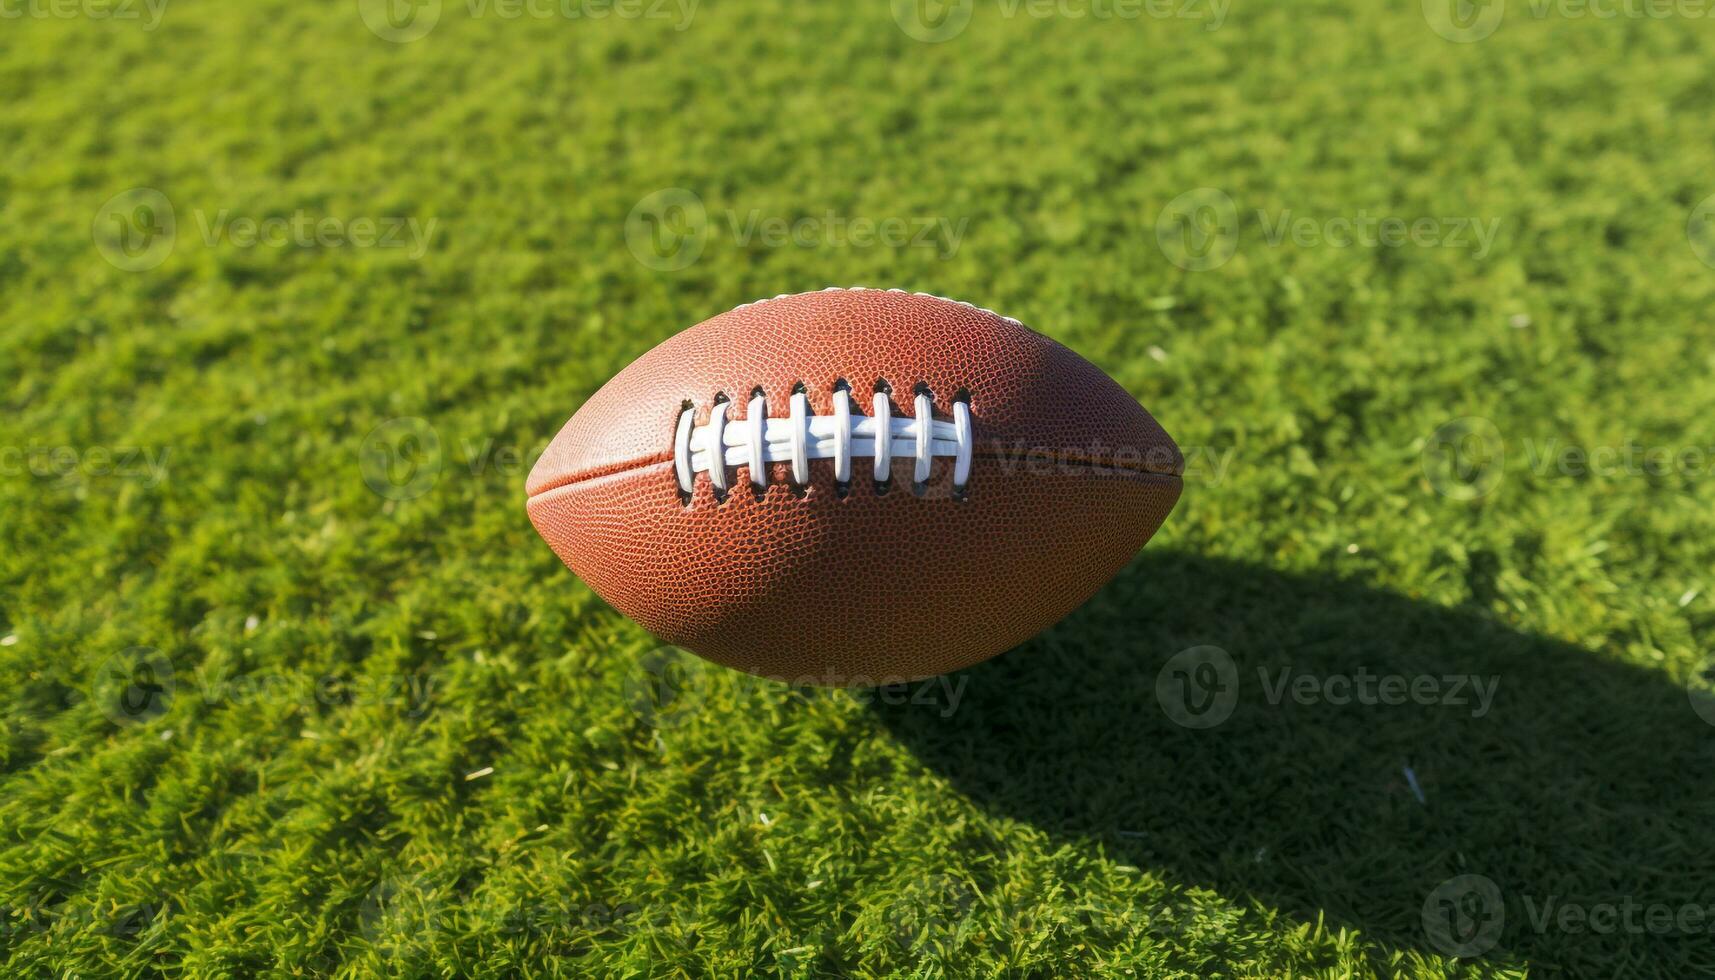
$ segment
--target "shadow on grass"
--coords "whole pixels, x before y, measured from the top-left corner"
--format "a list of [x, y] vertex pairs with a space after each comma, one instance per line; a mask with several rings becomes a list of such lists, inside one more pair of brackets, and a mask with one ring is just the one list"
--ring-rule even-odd
[[[948, 717], [916, 705], [875, 705], [880, 717], [919, 757], [982, 805], [1176, 882], [1253, 900], [1304, 921], [1356, 926], [1387, 947], [1602, 976], [1621, 968], [1685, 976], [1715, 969], [1715, 726], [1701, 719], [1686, 691], [1659, 674], [1615, 663], [1598, 652], [1510, 629], [1477, 610], [1445, 609], [1333, 577], [1295, 575], [1169, 552], [1147, 552], [1090, 605], [1028, 646], [968, 671], [962, 700]], [[1402, 688], [1381, 676], [1403, 677], [1405, 704], [1359, 703], [1359, 692], [1396, 696]], [[1493, 692], [1486, 711], [1476, 680]]]

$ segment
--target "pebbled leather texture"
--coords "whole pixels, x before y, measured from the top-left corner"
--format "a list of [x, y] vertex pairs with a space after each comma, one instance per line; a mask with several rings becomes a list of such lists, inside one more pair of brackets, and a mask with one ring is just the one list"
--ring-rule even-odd
[[[555, 552], [607, 602], [665, 640], [727, 666], [795, 682], [845, 685], [893, 682], [952, 671], [1002, 653], [1064, 617], [1115, 575], [1158, 528], [1179, 497], [1183, 459], [1170, 437], [1125, 389], [1069, 349], [997, 314], [934, 297], [882, 290], [826, 290], [753, 303], [714, 317], [669, 339], [634, 362], [589, 399], [550, 444], [527, 479], [528, 515]], [[950, 419], [953, 397], [968, 391], [975, 444], [971, 477], [962, 499], [952, 491], [952, 461], [937, 458], [923, 487], [913, 488], [910, 458], [897, 458], [885, 493], [870, 478], [868, 459], [855, 460], [850, 488], [835, 487], [832, 460], [812, 460], [809, 484], [793, 488], [788, 463], [771, 463], [767, 489], [758, 497], [744, 465], [728, 468], [729, 494], [718, 502], [707, 473], [699, 473], [691, 499], [683, 502], [673, 469], [674, 432], [687, 401], [703, 425], [718, 393], [730, 398], [729, 420], [742, 420], [753, 389], [764, 391], [770, 418], [787, 416], [791, 389], [802, 382], [814, 414], [831, 414], [833, 386], [847, 380], [862, 411], [879, 380], [891, 387], [894, 416], [913, 416], [913, 388], [927, 384], [937, 418]]]

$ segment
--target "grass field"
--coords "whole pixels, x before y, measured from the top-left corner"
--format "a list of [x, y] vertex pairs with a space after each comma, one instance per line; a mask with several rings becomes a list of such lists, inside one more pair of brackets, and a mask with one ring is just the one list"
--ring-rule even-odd
[[[415, 3], [16, 0], [0, 12], [0, 956], [6, 976], [1040, 976], [1689, 976], [1715, 973], [1715, 704], [1704, 695], [1715, 626], [1715, 141], [1715, 26], [1698, 3], [1212, 1], [953, 4], [436, 0]], [[943, 680], [887, 692], [792, 690], [665, 651], [566, 572], [525, 520], [523, 476], [557, 427], [610, 375], [673, 332], [744, 301], [835, 284], [923, 289], [1015, 315], [1100, 364], [1151, 409], [1191, 457], [1182, 503], [1133, 566], [1082, 610], [1020, 650]]]

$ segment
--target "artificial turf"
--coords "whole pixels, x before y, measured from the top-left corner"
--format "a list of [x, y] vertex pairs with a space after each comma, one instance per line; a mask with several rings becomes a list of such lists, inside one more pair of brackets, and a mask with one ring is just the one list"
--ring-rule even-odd
[[[1690, 976], [1715, 972], [1715, 872], [1715, 708], [1702, 696], [1715, 619], [1715, 357], [1711, 25], [1695, 4], [1130, 4], [644, 3], [38, 3], [7, 4], [0, 37], [0, 953], [6, 976], [198, 975], [625, 976]], [[563, 570], [524, 518], [523, 475], [562, 421], [608, 377], [670, 333], [741, 302], [833, 284], [902, 287], [958, 297], [1021, 319], [1102, 365], [1152, 410], [1190, 455], [1183, 502], [1137, 561], [1085, 608], [1023, 648], [946, 680], [885, 693], [786, 689], [664, 650]], [[1401, 705], [1341, 695], [1368, 676], [1424, 685]], [[1174, 697], [1219, 690], [1236, 695], [1213, 719]]]

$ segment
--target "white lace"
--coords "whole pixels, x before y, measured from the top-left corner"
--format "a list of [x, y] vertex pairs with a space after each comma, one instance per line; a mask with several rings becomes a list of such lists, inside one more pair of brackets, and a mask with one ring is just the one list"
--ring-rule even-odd
[[706, 425], [694, 425], [695, 409], [687, 407], [679, 417], [675, 439], [675, 467], [680, 490], [690, 494], [697, 472], [709, 472], [712, 486], [722, 493], [728, 489], [727, 468], [743, 465], [749, 469], [751, 483], [758, 488], [766, 486], [768, 462], [790, 461], [795, 485], [809, 483], [809, 459], [834, 459], [835, 480], [844, 483], [851, 481], [853, 457], [873, 457], [872, 477], [877, 481], [889, 480], [893, 457], [914, 458], [913, 480], [920, 484], [927, 481], [934, 457], [951, 457], [954, 461], [953, 486], [961, 490], [969, 480], [973, 441], [969, 405], [962, 397], [953, 403], [953, 421], [933, 420], [931, 396], [920, 392], [914, 396], [914, 418], [893, 417], [887, 393], [875, 392], [870, 416], [854, 411], [848, 390], [842, 386], [833, 392], [833, 415], [810, 415], [807, 394], [796, 390], [791, 397], [789, 417], [769, 418], [765, 397], [759, 393], [752, 396], [742, 421], [727, 420], [729, 401], [716, 401]]

